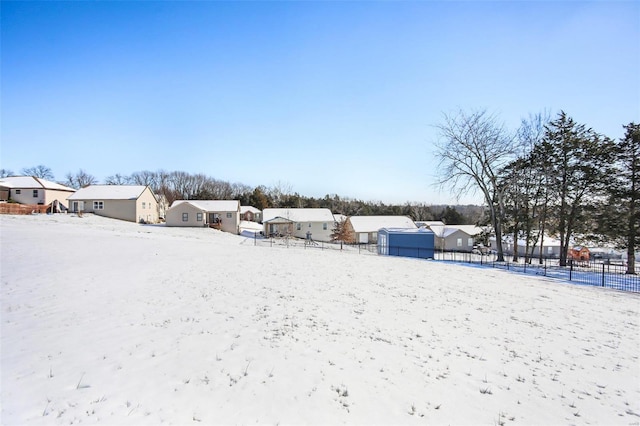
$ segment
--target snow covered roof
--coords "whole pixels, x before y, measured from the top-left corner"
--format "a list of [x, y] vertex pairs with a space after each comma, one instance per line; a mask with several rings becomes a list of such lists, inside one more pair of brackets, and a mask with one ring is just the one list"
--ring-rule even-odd
[[337, 222], [347, 221], [345, 220], [349, 217], [348, 216], [341, 214], [334, 214], [334, 220]]
[[176, 200], [172, 203], [171, 208], [183, 203], [188, 203], [201, 210], [207, 212], [237, 212], [239, 209], [239, 205], [240, 205], [238, 200]]
[[295, 222], [334, 222], [334, 217], [331, 211], [326, 208], [268, 208], [263, 210], [263, 223], [274, 218], [279, 217]]
[[454, 234], [459, 231], [461, 231], [470, 236], [474, 236], [479, 234], [483, 232], [483, 228], [473, 225], [432, 225], [428, 227], [434, 232], [437, 237], [446, 238]]
[[40, 178], [29, 176], [16, 176], [12, 177], [0, 178], [0, 186], [19, 189], [38, 189], [43, 188], [45, 189], [75, 192], [75, 189], [53, 182]]
[[243, 214], [247, 212], [255, 213], [259, 213], [262, 212], [258, 209], [252, 206], [241, 206], [240, 208], [240, 212]]
[[91, 185], [74, 192], [76, 193], [66, 199], [70, 200], [134, 200], [139, 198], [147, 187], [143, 185]]
[[397, 233], [418, 234], [434, 234], [434, 232], [433, 231], [429, 229], [424, 227], [419, 227], [421, 228], [382, 228], [381, 230], [383, 229], [389, 233]]
[[349, 220], [355, 233], [376, 232], [382, 228], [406, 228], [413, 229], [417, 228], [412, 219], [406, 216], [351, 216]]
[[477, 235], [483, 232], [483, 229], [477, 226], [473, 225], [446, 225], [445, 228], [445, 236], [450, 235], [458, 231], [461, 231], [471, 236]]
[[415, 222], [417, 226], [424, 226], [428, 227], [435, 226], [445, 226], [444, 222], [440, 221], [417, 221]]

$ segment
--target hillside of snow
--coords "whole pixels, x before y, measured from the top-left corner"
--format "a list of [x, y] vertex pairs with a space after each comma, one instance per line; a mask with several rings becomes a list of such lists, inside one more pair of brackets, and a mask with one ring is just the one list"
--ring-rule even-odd
[[425, 260], [281, 247], [255, 247], [251, 239], [202, 228], [183, 229], [130, 223], [89, 215], [0, 216], [1, 260], [0, 420], [3, 425], [44, 424], [480, 424], [640, 424], [640, 295], [570, 284], [498, 270], [468, 267]]

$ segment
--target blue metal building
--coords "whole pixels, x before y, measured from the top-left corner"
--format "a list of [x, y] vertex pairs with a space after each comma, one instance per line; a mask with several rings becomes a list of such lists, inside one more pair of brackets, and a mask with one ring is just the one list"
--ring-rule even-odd
[[435, 235], [431, 230], [424, 228], [413, 229], [395, 228], [383, 228], [378, 231], [378, 254], [385, 255], [424, 258], [433, 258], [435, 249]]

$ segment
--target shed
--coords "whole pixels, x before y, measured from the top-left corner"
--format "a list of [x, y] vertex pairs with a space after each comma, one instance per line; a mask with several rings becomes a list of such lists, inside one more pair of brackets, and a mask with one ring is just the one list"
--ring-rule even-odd
[[378, 231], [378, 254], [385, 255], [424, 258], [433, 258], [435, 249], [435, 236], [434, 232], [425, 228], [410, 229], [412, 228], [383, 228]]

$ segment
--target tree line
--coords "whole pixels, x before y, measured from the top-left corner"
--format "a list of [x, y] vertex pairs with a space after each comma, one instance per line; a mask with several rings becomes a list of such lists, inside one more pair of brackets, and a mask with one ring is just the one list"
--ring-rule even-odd
[[[517, 131], [511, 132], [486, 110], [470, 112], [461, 111], [445, 116], [437, 126], [440, 138], [436, 144], [440, 175], [439, 184], [460, 193], [474, 191], [482, 194], [496, 239], [498, 260], [504, 260], [503, 236], [508, 235], [514, 239], [514, 262], [519, 259], [517, 239], [525, 241], [525, 261], [530, 261], [535, 245], [542, 246], [546, 235], [557, 236], [561, 244], [560, 265], [568, 264], [568, 253], [571, 241], [609, 243], [627, 250], [627, 273], [635, 273], [635, 253], [640, 247], [640, 125], [632, 122], [623, 126], [625, 133], [621, 140], [615, 141], [574, 120], [563, 110], [552, 120], [547, 113], [532, 115], [522, 120]], [[543, 254], [540, 249], [540, 262]]]
[[[424, 203], [406, 203], [402, 205], [386, 204], [382, 202], [364, 201], [332, 194], [319, 198], [305, 196], [293, 191], [290, 185], [279, 182], [269, 187], [261, 185], [254, 187], [239, 183], [231, 183], [211, 177], [201, 173], [194, 174], [181, 171], [138, 171], [129, 175], [115, 174], [107, 177], [103, 183], [111, 185], [147, 185], [169, 205], [176, 200], [225, 200], [239, 200], [242, 205], [249, 205], [262, 210], [266, 208], [329, 208], [334, 214], [353, 215], [406, 215], [417, 221], [441, 220], [449, 224], [476, 224], [484, 220], [484, 207], [474, 205], [428, 205]], [[81, 169], [74, 173], [67, 173], [64, 180], [58, 183], [77, 189], [99, 183], [98, 178]], [[42, 165], [33, 167], [23, 168], [20, 174], [55, 181], [54, 175], [49, 167]], [[0, 177], [13, 176], [13, 172], [2, 168]]]

